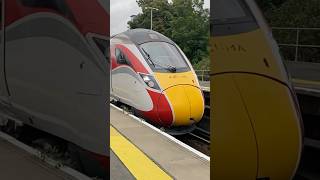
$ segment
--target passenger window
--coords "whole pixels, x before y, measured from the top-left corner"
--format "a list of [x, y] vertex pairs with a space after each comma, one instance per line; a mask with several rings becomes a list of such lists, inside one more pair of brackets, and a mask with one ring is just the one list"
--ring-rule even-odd
[[65, 0], [20, 0], [23, 5], [29, 7], [44, 8], [51, 9], [55, 11], [56, 11], [62, 15], [69, 17], [73, 17], [72, 13], [68, 7], [67, 2], [66, 4]]
[[120, 49], [116, 48], [115, 53], [118, 65], [119, 64], [125, 64], [129, 65], [128, 61], [125, 55]]

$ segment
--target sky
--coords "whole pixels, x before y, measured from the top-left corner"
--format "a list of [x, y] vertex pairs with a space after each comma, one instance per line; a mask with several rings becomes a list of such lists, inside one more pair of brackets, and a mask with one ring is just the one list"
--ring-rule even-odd
[[[113, 35], [126, 31], [128, 28], [127, 22], [131, 19], [130, 15], [135, 15], [141, 12], [142, 12], [139, 6], [137, 5], [136, 0], [111, 0], [110, 3], [110, 11], [111, 17], [110, 15], [111, 21], [110, 19], [111, 31], [111, 35]], [[209, 8], [210, 4], [210, 0], [204, 0], [205, 2], [204, 8]]]

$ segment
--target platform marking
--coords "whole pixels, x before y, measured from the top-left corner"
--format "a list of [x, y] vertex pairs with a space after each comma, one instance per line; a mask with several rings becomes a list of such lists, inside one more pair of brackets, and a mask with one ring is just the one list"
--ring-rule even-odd
[[292, 81], [292, 82], [296, 83], [307, 84], [312, 85], [316, 85], [320, 86], [320, 82], [318, 81], [305, 80], [301, 79], [297, 79], [293, 78]]
[[140, 150], [128, 140], [117, 131], [114, 127], [110, 126], [110, 146], [113, 151], [118, 157], [135, 178], [139, 180], [157, 179], [162, 180], [172, 180], [173, 178], [169, 175], [150, 159]]
[[294, 89], [297, 90], [304, 91], [312, 93], [316, 93], [318, 94], [320, 93], [320, 82], [316, 81], [305, 80], [299, 79], [292, 79], [293, 84], [294, 83], [298, 83], [304, 85], [315, 85], [319, 87], [319, 88], [305, 87], [294, 86]]
[[0, 131], [0, 138], [5, 140], [10, 143], [16, 147], [21, 149], [30, 154], [40, 159], [45, 163], [46, 163], [51, 166], [58, 169], [71, 176], [77, 179], [82, 180], [90, 180], [93, 179], [72, 168], [65, 165], [62, 165], [58, 162], [54, 160], [49, 157], [44, 157], [42, 153], [40, 151], [33, 148], [19, 141], [13, 137], [5, 133]]
[[[210, 161], [210, 157], [195, 149], [179, 140], [172, 136], [162, 131], [158, 128], [152, 125], [137, 117], [131, 114], [128, 114], [128, 116], [129, 116], [135, 120], [150, 128], [160, 134], [164, 136], [173, 142], [181, 146], [186, 149], [195, 154], [201, 158], [207, 161]], [[110, 103], [110, 106], [118, 110], [123, 112], [123, 109], [122, 109], [118, 107], [113, 104]]]
[[206, 92], [210, 92], [210, 87], [201, 86], [201, 90]]

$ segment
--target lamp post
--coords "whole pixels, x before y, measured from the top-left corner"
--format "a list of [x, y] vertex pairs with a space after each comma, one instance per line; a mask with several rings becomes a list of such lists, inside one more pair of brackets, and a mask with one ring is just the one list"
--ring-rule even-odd
[[151, 24], [150, 28], [152, 31], [153, 25], [153, 10], [157, 10], [158, 12], [159, 9], [152, 7], [145, 7], [145, 9], [150, 9], [151, 11]]

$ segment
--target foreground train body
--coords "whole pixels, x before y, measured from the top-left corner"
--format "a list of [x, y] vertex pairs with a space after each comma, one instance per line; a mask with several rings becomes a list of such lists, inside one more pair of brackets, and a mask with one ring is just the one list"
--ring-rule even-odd
[[126, 104], [134, 108], [140, 115], [154, 124], [164, 127], [183, 126], [191, 126], [198, 122], [202, 118], [204, 111], [204, 99], [195, 73], [190, 63], [185, 55], [175, 43], [161, 34], [154, 31], [142, 29], [130, 30], [115, 36], [111, 39], [110, 56], [112, 64], [111, 96], [116, 100]]
[[57, 0], [1, 0], [1, 34], [0, 85], [0, 117], [4, 122], [8, 119], [18, 121], [67, 140], [79, 156], [83, 168], [89, 168], [87, 171], [89, 175], [107, 177], [108, 156], [109, 152], [108, 123], [109, 99], [108, 88], [109, 82], [107, 52], [109, 44], [108, 1], [96, 0], [85, 1]]
[[211, 56], [211, 86], [212, 92], [211, 96], [212, 132], [211, 141], [213, 145], [212, 150], [213, 151], [211, 164], [213, 179], [269, 179], [276, 180], [289, 179], [293, 177], [298, 166], [302, 147], [302, 130], [300, 113], [295, 94], [288, 77], [279, 53], [278, 47], [254, 0], [213, 0], [211, 4], [213, 15], [212, 23]]

